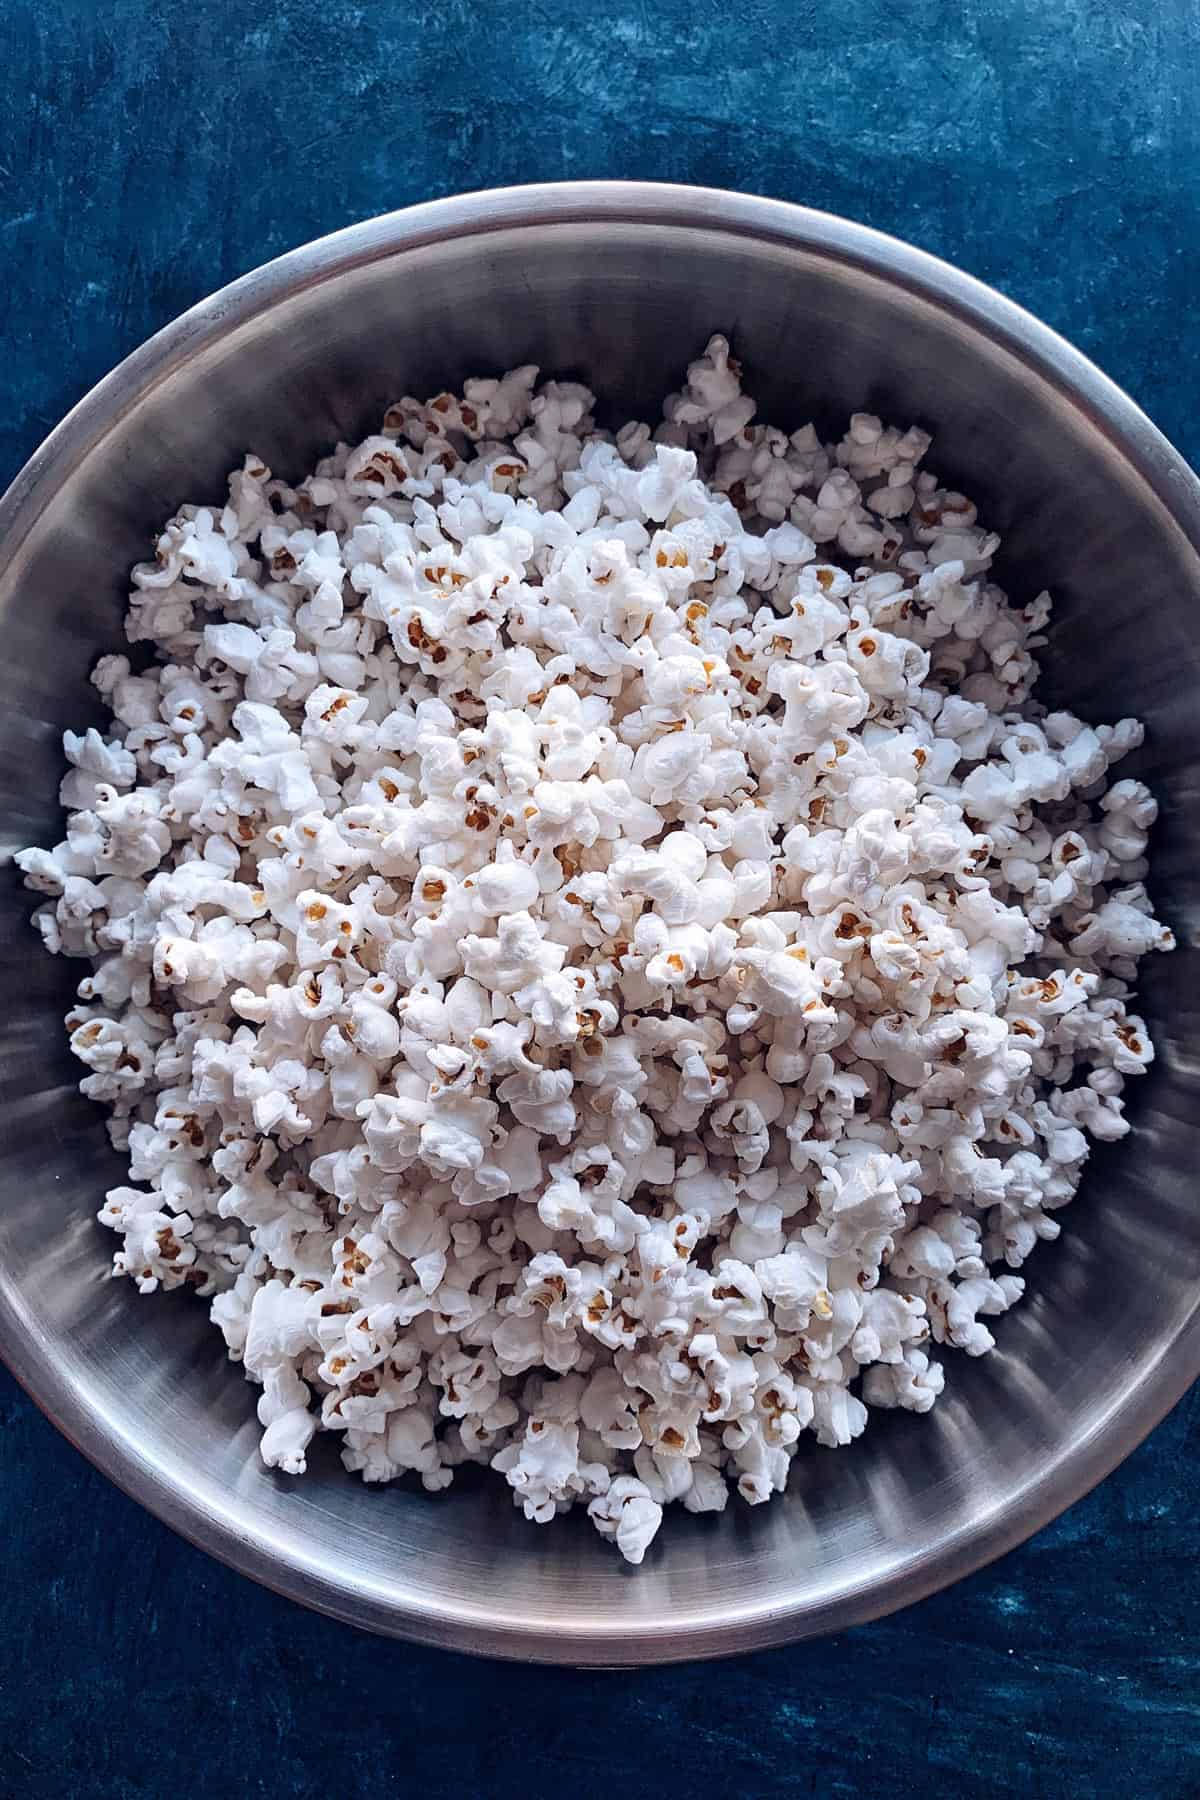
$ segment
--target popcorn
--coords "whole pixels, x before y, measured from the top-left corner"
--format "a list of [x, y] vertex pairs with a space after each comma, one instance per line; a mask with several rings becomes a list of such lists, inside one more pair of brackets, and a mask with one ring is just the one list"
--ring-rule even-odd
[[1156, 802], [1142, 783], [1107, 773], [1143, 736], [1135, 720], [1095, 727], [1030, 700], [1050, 599], [1015, 610], [989, 577], [998, 539], [924, 465], [930, 438], [857, 413], [838, 443], [758, 424], [726, 338], [713, 336], [659, 425], [597, 431], [590, 391], [525, 369], [389, 409], [378, 434], [334, 451], [295, 489], [251, 456], [232, 476], [225, 508], [183, 507], [134, 576], [126, 634], [158, 658], [144, 673], [110, 654], [92, 678], [114, 717], [111, 733], [65, 734], [64, 841], [17, 853], [48, 948], [90, 961], [67, 1030], [134, 1184], [111, 1189], [99, 1216], [122, 1240], [112, 1265], [145, 1292], [190, 1286], [255, 1384], [264, 1463], [299, 1476], [317, 1430], [340, 1432], [345, 1467], [377, 1482], [413, 1471], [435, 1492], [466, 1462], [490, 1463], [534, 1522], [579, 1505], [631, 1563], [642, 1562], [671, 1502], [702, 1513], [780, 1493], [802, 1436], [847, 1446], [877, 1407], [929, 1411], [946, 1381], [936, 1347], [986, 1354], [1037, 1241], [1054, 1239], [1094, 1140], [1125, 1135], [1123, 1087], [1155, 1054], [1130, 990], [1139, 957], [1174, 944], [1144, 888]]

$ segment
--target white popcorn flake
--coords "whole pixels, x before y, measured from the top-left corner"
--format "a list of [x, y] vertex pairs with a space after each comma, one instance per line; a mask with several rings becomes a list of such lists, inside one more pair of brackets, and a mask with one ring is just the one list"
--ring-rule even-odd
[[535, 1522], [579, 1505], [631, 1563], [641, 1563], [670, 1503], [702, 1513], [781, 1492], [800, 1441], [849, 1445], [876, 1406], [927, 1412], [945, 1385], [937, 1346], [985, 1354], [1036, 1242], [1055, 1237], [1094, 1140], [1124, 1135], [1123, 1084], [1154, 1058], [1130, 985], [1140, 956], [1173, 945], [1143, 886], [1156, 803], [1142, 783], [1106, 773], [1143, 738], [1136, 720], [1094, 727], [1031, 698], [1050, 598], [1015, 609], [988, 576], [998, 540], [923, 464], [931, 439], [856, 413], [840, 443], [758, 424], [727, 339], [714, 335], [659, 425], [597, 431], [589, 391], [524, 369], [390, 409], [378, 434], [337, 449], [294, 489], [251, 456], [231, 478], [226, 508], [183, 507], [134, 576], [126, 634], [157, 657], [143, 673], [115, 653], [93, 675], [114, 724], [65, 737], [64, 841], [18, 853], [47, 947], [90, 962], [66, 1027], [131, 1175], [99, 1213], [122, 1240], [112, 1266], [144, 1291], [192, 1286], [260, 1395], [263, 1462], [299, 1475], [317, 1430], [341, 1432], [345, 1466], [373, 1482], [411, 1473], [436, 1491], [467, 1461], [491, 1464]]

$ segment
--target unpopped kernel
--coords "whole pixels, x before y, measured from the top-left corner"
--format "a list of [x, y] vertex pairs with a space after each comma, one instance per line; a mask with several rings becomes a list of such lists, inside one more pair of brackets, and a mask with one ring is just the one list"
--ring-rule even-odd
[[521, 369], [389, 410], [378, 433], [327, 458], [295, 488], [248, 456], [223, 507], [184, 506], [133, 575], [125, 654], [103, 656], [92, 678], [114, 715], [111, 735], [66, 733], [65, 841], [19, 855], [47, 948], [90, 962], [66, 1027], [130, 1172], [99, 1215], [122, 1239], [113, 1266], [145, 1292], [192, 1286], [260, 1394], [263, 1461], [298, 1475], [317, 1429], [340, 1432], [346, 1466], [377, 1482], [411, 1471], [436, 1490], [466, 1461], [491, 1464], [531, 1521], [580, 1505], [631, 1562], [641, 1562], [670, 1500], [701, 1513], [780, 1492], [803, 1434], [843, 1446], [863, 1432], [869, 1405], [928, 1411], [943, 1388], [942, 1345], [981, 1355], [1024, 1284], [1016, 1272], [1077, 1190], [1090, 1140], [1123, 1136], [1122, 1087], [1154, 1054], [1130, 995], [1138, 957], [1172, 945], [1143, 888], [1153, 796], [1107, 769], [1142, 739], [1135, 721], [1094, 727], [1032, 699], [1049, 598], [1014, 607], [988, 575], [999, 539], [924, 465], [930, 438], [857, 414], [839, 443], [759, 425], [726, 340], [714, 336], [657, 426], [597, 431], [590, 391]]

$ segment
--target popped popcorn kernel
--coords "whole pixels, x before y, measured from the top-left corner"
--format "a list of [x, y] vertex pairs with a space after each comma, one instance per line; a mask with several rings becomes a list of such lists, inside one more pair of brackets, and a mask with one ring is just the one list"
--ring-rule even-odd
[[947, 1380], [940, 1348], [986, 1355], [1036, 1243], [1056, 1237], [1094, 1141], [1125, 1135], [1124, 1084], [1155, 1056], [1131, 989], [1139, 957], [1174, 945], [1144, 886], [1156, 801], [1141, 782], [1107, 774], [1143, 737], [1136, 720], [1095, 727], [1032, 698], [1050, 597], [1014, 609], [990, 576], [998, 538], [926, 464], [931, 438], [859, 412], [838, 442], [760, 424], [727, 339], [715, 335], [652, 427], [597, 430], [590, 391], [522, 369], [388, 408], [377, 435], [336, 448], [293, 488], [251, 455], [231, 477], [226, 507], [183, 506], [133, 573], [126, 633], [156, 658], [139, 674], [125, 655], [103, 656], [93, 678], [114, 723], [65, 737], [64, 840], [18, 854], [46, 947], [88, 963], [66, 1029], [130, 1171], [98, 1215], [121, 1239], [112, 1267], [142, 1290], [194, 1289], [259, 1395], [264, 1464], [300, 1476], [316, 1431], [340, 1433], [344, 1465], [374, 1483], [412, 1472], [436, 1492], [468, 1461], [491, 1465], [531, 1522], [579, 1507], [632, 1564], [646, 1557], [671, 1502], [702, 1513], [783, 1491], [799, 1441], [849, 1446], [877, 1407], [929, 1411]]

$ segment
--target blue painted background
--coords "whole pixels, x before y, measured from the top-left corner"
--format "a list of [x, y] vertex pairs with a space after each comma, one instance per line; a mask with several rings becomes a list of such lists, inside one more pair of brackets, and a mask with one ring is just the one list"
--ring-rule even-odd
[[[1200, 460], [1196, 327], [1200, 297], [1200, 7], [1195, 0], [746, 0], [738, 24], [728, 0], [640, 0], [573, 8], [521, 0], [1, 0], [0, 42], [0, 487], [67, 407], [121, 356], [194, 299], [287, 246], [393, 206], [478, 185], [596, 174], [730, 185], [822, 206], [901, 234], [983, 276], [1065, 332], [1133, 393], [1194, 462]], [[85, 1466], [0, 1372], [0, 1796], [47, 1796], [454, 1797], [685, 1793], [716, 1796], [1200, 1795], [1200, 1514], [1196, 1500], [1200, 1397], [1194, 1394], [1116, 1476], [1021, 1552], [911, 1612], [832, 1642], [711, 1666], [626, 1675], [517, 1670], [379, 1642], [316, 1618], [241, 1581], [174, 1538]]]

